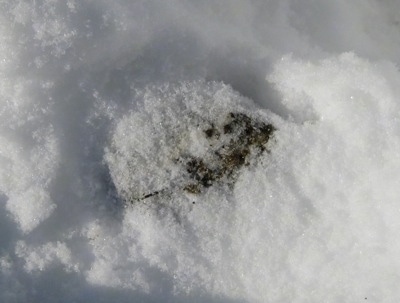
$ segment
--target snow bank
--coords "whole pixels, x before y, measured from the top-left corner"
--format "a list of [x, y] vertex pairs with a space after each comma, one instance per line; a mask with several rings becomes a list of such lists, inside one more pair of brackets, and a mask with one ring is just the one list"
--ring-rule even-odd
[[[400, 39], [397, 1], [288, 1], [228, 0], [112, 1], [68, 0], [0, 1], [0, 263], [0, 301], [81, 302], [161, 302], [355, 302], [360, 301], [399, 302], [399, 215], [400, 128], [398, 116], [400, 89], [399, 55]], [[197, 188], [188, 183], [190, 171], [184, 169], [183, 155], [212, 160], [207, 169], [216, 168], [218, 155], [210, 156], [210, 151], [219, 152], [222, 143], [233, 144], [236, 134], [225, 132], [225, 140], [213, 134], [227, 125], [226, 118], [233, 112], [245, 114], [250, 120], [273, 124], [273, 139], [252, 158], [229, 163], [242, 163], [232, 179], [219, 176], [211, 186], [204, 182]], [[201, 165], [191, 173], [197, 180]]]

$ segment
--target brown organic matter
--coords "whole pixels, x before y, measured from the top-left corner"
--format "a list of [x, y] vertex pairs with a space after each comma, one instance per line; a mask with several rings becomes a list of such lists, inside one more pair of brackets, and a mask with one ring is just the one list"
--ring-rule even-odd
[[182, 155], [175, 161], [183, 166], [183, 170], [187, 181], [178, 188], [174, 189], [163, 189], [149, 193], [133, 200], [141, 200], [156, 196], [168, 191], [181, 190], [193, 194], [201, 194], [205, 189], [220, 183], [225, 183], [232, 186], [236, 180], [237, 172], [244, 166], [249, 166], [251, 157], [256, 157], [267, 151], [267, 144], [272, 137], [276, 128], [271, 124], [256, 120], [243, 113], [236, 113], [230, 112], [224, 121], [218, 128], [214, 123], [210, 123], [209, 127], [203, 131], [206, 138], [209, 144], [208, 153], [202, 158], [189, 155]]

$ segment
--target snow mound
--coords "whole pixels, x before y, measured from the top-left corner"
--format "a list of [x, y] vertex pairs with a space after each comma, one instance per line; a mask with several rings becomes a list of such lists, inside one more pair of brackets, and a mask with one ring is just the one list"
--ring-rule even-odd
[[177, 193], [199, 194], [215, 184], [232, 186], [242, 166], [249, 166], [253, 159], [265, 151], [275, 129], [268, 121], [270, 119], [266, 111], [257, 110], [252, 101], [240, 95], [230, 87], [221, 83], [199, 81], [190, 83], [171, 84], [158, 87], [148, 87], [146, 91], [140, 93], [137, 110], [127, 115], [118, 122], [110, 147], [106, 149], [105, 159], [109, 166], [114, 183], [121, 197], [128, 202], [134, 202], [157, 196], [170, 196]]

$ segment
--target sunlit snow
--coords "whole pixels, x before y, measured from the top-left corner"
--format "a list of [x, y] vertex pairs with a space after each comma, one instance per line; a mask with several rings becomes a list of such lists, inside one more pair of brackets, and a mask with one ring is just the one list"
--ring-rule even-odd
[[[297, 302], [400, 302], [400, 77], [400, 2], [393, 0], [315, 1], [211, 0], [35, 0], [0, 0], [0, 302], [216, 302], [220, 303]], [[269, 139], [256, 128], [231, 131], [228, 120], [237, 113], [260, 125], [273, 125]], [[255, 146], [244, 146], [259, 139]]]

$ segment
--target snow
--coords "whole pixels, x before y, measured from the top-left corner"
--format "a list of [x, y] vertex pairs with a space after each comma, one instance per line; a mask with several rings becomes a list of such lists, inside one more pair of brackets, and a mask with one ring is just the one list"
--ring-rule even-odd
[[[398, 206], [400, 171], [400, 56], [400, 4], [394, 0], [316, 1], [206, 0], [120, 0], [112, 1], [72, 0], [0, 1], [0, 302], [367, 302], [399, 302], [400, 210]], [[232, 113], [275, 127], [270, 139], [255, 147], [243, 147], [237, 138], [247, 142], [241, 130], [225, 131]], [[243, 159], [229, 159], [233, 142], [237, 145]], [[221, 173], [216, 177], [199, 177], [203, 170]], [[202, 161], [195, 169], [188, 166], [191, 160]]]

